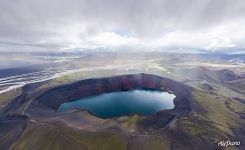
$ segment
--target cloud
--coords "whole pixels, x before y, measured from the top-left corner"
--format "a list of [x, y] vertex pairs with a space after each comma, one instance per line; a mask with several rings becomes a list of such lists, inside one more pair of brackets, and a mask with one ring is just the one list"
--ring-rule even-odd
[[244, 47], [245, 29], [245, 2], [242, 0], [237, 0], [233, 1], [229, 0], [162, 0], [102, 0], [44, 0], [40, 1], [26, 0], [1, 0], [0, 5], [0, 50], [5, 50], [12, 49], [25, 51], [26, 50], [62, 50], [75, 48], [88, 49], [104, 48], [113, 49], [131, 48], [133, 49], [142, 48], [146, 49], [156, 48], [163, 49], [167, 47], [184, 47], [208, 49], [212, 49], [218, 47]]

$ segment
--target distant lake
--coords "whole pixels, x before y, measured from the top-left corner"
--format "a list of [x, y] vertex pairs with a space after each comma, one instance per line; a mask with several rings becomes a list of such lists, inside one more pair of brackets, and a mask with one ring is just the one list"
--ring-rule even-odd
[[84, 98], [70, 102], [64, 103], [60, 105], [58, 111], [63, 112], [67, 111], [71, 109], [76, 109], [87, 110], [96, 116], [102, 118], [109, 118], [123, 116], [127, 116], [135, 113], [147, 116], [155, 113], [162, 110], [174, 108], [173, 100], [176, 96], [167, 92], [160, 91], [146, 90], [133, 90], [131, 91], [125, 91], [106, 93], [94, 96]]

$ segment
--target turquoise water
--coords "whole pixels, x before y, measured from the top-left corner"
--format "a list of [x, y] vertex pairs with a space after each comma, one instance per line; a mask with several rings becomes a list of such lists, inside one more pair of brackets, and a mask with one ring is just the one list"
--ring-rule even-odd
[[72, 109], [76, 109], [87, 110], [96, 116], [102, 118], [109, 118], [123, 116], [127, 116], [131, 114], [137, 113], [143, 115], [151, 115], [159, 111], [166, 109], [172, 109], [174, 106], [173, 100], [176, 96], [163, 91], [141, 90], [133, 90], [131, 91], [122, 91], [118, 92], [106, 93], [100, 95], [88, 97], [74, 101], [70, 102], [64, 103], [59, 107], [58, 111], [63, 112]]

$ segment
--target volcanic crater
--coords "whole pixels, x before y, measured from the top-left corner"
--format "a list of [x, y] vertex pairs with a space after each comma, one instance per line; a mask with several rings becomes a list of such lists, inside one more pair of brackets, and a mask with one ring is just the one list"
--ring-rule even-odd
[[[5, 133], [14, 132], [14, 136], [12, 136], [2, 144], [2, 147], [7, 147], [17, 140], [23, 133], [26, 128], [31, 129], [38, 124], [45, 126], [65, 128], [70, 130], [78, 128], [87, 131], [103, 131], [112, 130], [126, 136], [127, 137], [131, 135], [133, 130], [133, 134], [153, 134], [158, 132], [158, 130], [162, 129], [179, 117], [187, 115], [191, 112], [193, 103], [191, 96], [191, 88], [183, 83], [177, 82], [170, 79], [155, 75], [142, 73], [140, 74], [129, 74], [110, 77], [86, 79], [72, 83], [48, 89], [40, 90], [43, 83], [37, 83], [29, 84], [23, 87], [20, 94], [11, 100], [9, 104], [1, 110], [0, 120], [4, 127], [1, 132]], [[60, 105], [64, 103], [69, 102], [89, 96], [118, 91], [130, 91], [137, 89], [142, 89], [162, 91], [168, 92], [176, 96], [173, 100], [174, 108], [160, 111], [149, 116], [142, 116], [138, 114], [134, 114], [131, 116], [126, 116], [107, 119], [99, 118], [88, 112], [77, 110], [69, 112], [61, 112], [57, 111]]]
[[190, 88], [183, 84], [157, 75], [147, 74], [142, 73], [140, 74], [135, 74], [123, 75], [111, 77], [103, 78], [87, 79], [76, 82], [71, 84], [58, 87], [49, 90], [40, 96], [35, 99], [35, 107], [40, 104], [44, 106], [57, 112], [60, 105], [64, 103], [69, 102], [86, 97], [105, 93], [121, 91], [129, 91], [137, 89], [145, 89], [150, 90], [165, 91], [175, 95], [176, 96], [173, 101], [174, 103], [174, 109], [163, 110], [156, 113], [141, 120], [140, 124], [144, 126], [151, 126], [151, 124], [155, 124], [159, 125], [157, 128], [163, 127], [171, 121], [174, 117], [187, 114], [191, 111], [190, 100]]

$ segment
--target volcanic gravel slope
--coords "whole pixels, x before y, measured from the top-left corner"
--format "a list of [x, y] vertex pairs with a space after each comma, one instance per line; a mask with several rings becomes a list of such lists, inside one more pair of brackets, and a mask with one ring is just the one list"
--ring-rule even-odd
[[[104, 78], [88, 79], [52, 88], [42, 88], [46, 83], [36, 83], [27, 85], [22, 88], [21, 93], [12, 100], [5, 108], [1, 110], [0, 123], [0, 149], [75, 149], [130, 149], [136, 150], [163, 149], [198, 149], [202, 148], [209, 149], [219, 149], [217, 142], [228, 139], [235, 141], [238, 140], [244, 144], [244, 108], [240, 108], [243, 99], [236, 99], [230, 102], [228, 97], [211, 91], [192, 88], [180, 82], [177, 82], [163, 77], [150, 74], [131, 74]], [[175, 106], [174, 109], [161, 111], [152, 116], [148, 117], [140, 116], [136, 114], [128, 117], [122, 117], [103, 120], [85, 112], [76, 110], [65, 113], [60, 113], [56, 111], [59, 105], [65, 102], [91, 95], [114, 91], [129, 90], [138, 88], [144, 88], [168, 91], [176, 95], [174, 102]], [[237, 149], [244, 149], [244, 145], [240, 145]]]

